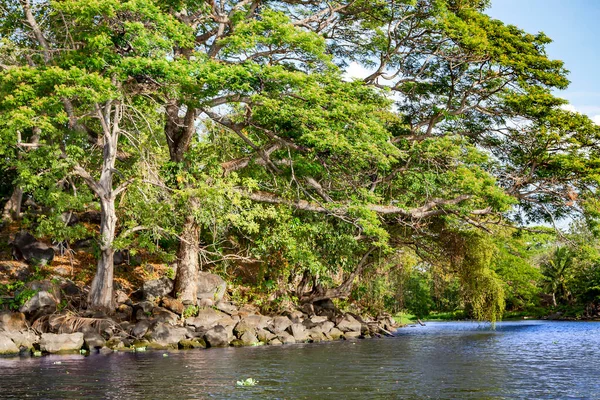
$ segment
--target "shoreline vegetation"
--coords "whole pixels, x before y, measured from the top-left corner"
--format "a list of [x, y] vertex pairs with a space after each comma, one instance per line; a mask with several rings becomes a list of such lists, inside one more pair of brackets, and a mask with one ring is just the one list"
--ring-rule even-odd
[[[400, 311], [420, 318], [467, 318], [492, 323], [519, 313], [578, 319], [600, 317], [600, 127], [585, 115], [570, 111], [567, 101], [554, 94], [569, 88], [567, 65], [548, 56], [546, 49], [551, 40], [543, 33], [530, 33], [486, 15], [489, 0], [341, 0], [334, 3], [312, 0], [94, 0], [10, 0], [0, 16], [0, 292], [1, 353], [75, 351], [82, 349], [118, 349], [276, 344], [392, 335]], [[572, 221], [567, 230], [557, 229], [563, 221]], [[358, 67], [367, 76], [349, 76]]]

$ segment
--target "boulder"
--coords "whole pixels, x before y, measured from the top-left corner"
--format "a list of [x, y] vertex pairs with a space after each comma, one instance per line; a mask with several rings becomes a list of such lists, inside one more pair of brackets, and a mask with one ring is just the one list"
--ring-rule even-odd
[[314, 316], [309, 320], [314, 324], [320, 324], [324, 322], [328, 321], [328, 320], [327, 316]]
[[308, 339], [313, 342], [319, 342], [327, 340], [327, 338], [325, 334], [321, 331], [317, 329], [314, 328], [307, 331]]
[[130, 302], [129, 296], [123, 291], [121, 290], [116, 290], [115, 293], [115, 300], [116, 304], [124, 304]]
[[99, 334], [95, 332], [87, 332], [85, 333], [84, 334], [84, 340], [85, 346], [88, 350], [99, 349], [105, 346], [106, 342], [104, 338]]
[[282, 344], [292, 344], [296, 342], [296, 341], [292, 335], [286, 332], [282, 332], [277, 335], [277, 339], [273, 339], [276, 340], [278, 339]]
[[343, 332], [338, 329], [334, 327], [326, 334], [329, 336], [334, 340], [338, 340], [343, 337]]
[[178, 343], [179, 348], [184, 349], [206, 348], [206, 344], [204, 340], [200, 338], [195, 338], [193, 339], [184, 339], [180, 340], [179, 345]]
[[227, 286], [226, 282], [218, 275], [207, 272], [200, 271], [198, 274], [197, 285], [197, 297], [199, 300], [204, 299], [209, 299], [216, 303], [222, 300], [226, 290]]
[[16, 234], [14, 240], [10, 243], [12, 246], [13, 257], [18, 260], [24, 259], [26, 261], [30, 264], [37, 265], [46, 265], [52, 262], [54, 255], [54, 249], [51, 247], [43, 243], [36, 240], [32, 235], [27, 232], [21, 231]]
[[173, 291], [174, 286], [174, 282], [170, 279], [166, 277], [162, 277], [162, 278], [154, 280], [147, 281], [143, 284], [142, 288], [144, 299], [151, 301], [158, 297], [163, 297], [167, 295]]
[[344, 338], [347, 340], [354, 340], [359, 338], [360, 336], [361, 338], [361, 332], [359, 331], [348, 331], [344, 333]]
[[294, 323], [296, 324], [292, 324], [288, 329], [288, 332], [291, 333], [294, 338], [296, 342], [303, 342], [309, 339], [308, 334], [304, 325], [298, 323]]
[[264, 343], [268, 343], [270, 342], [277, 337], [276, 335], [264, 329], [259, 329], [256, 333], [258, 340]]
[[162, 347], [169, 348], [177, 348], [179, 343], [182, 339], [186, 339], [187, 329], [180, 327], [175, 327], [165, 323], [160, 322], [153, 325], [149, 330], [146, 336], [148, 337], [150, 341]]
[[162, 305], [167, 309], [175, 313], [180, 315], [184, 313], [185, 308], [184, 304], [179, 300], [168, 296], [166, 296], [162, 298]]
[[15, 355], [19, 353], [19, 347], [7, 336], [3, 333], [0, 333], [0, 355]]
[[36, 334], [30, 331], [21, 331], [23, 332], [15, 331], [5, 331], [0, 333], [10, 338], [16, 346], [22, 350], [30, 350], [34, 348], [34, 344], [38, 342], [39, 338]]
[[142, 338], [148, 331], [148, 328], [149, 330], [151, 324], [149, 320], [144, 320], [140, 321], [132, 328], [131, 333], [134, 337], [138, 338]]
[[301, 311], [295, 310], [290, 312], [289, 312], [288, 316], [290, 320], [294, 323], [301, 323], [303, 322], [305, 318], [305, 313], [304, 315]]
[[204, 339], [209, 347], [227, 347], [234, 338], [232, 331], [226, 327], [221, 325], [217, 325], [208, 330], [205, 334]]
[[346, 314], [340, 321], [337, 325], [337, 328], [343, 332], [357, 332], [360, 334], [362, 326], [360, 322], [355, 319], [355, 318], [348, 314]]
[[43, 333], [39, 342], [41, 351], [51, 353], [67, 352], [72, 351], [77, 351], [81, 349], [84, 343], [84, 334], [79, 332], [75, 333], [67, 334], [61, 334]]
[[334, 323], [328, 320], [326, 321], [316, 325], [313, 329], [317, 329], [322, 332], [325, 333], [329, 333], [334, 326]]
[[275, 334], [278, 334], [285, 331], [288, 327], [292, 325], [292, 321], [287, 317], [283, 316], [276, 316], [278, 317], [274, 317], [269, 328], [269, 330]]
[[232, 315], [238, 312], [238, 310], [236, 306], [232, 303], [221, 300], [217, 303], [215, 307], [219, 310], [227, 314]]
[[216, 325], [218, 321], [229, 316], [213, 309], [207, 308], [209, 309], [201, 309], [196, 317], [191, 317], [186, 319], [185, 322], [186, 325], [193, 326], [196, 328], [200, 328], [209, 329]]
[[282, 341], [277, 338], [274, 339], [269, 342], [269, 345], [281, 345], [283, 344]]
[[158, 322], [167, 323], [171, 325], [178, 325], [179, 321], [179, 316], [176, 314], [164, 308], [160, 307], [153, 307], [151, 318], [152, 316], [153, 321]]
[[54, 312], [60, 302], [59, 298], [52, 293], [47, 291], [40, 291], [36, 293], [19, 308], [19, 311], [23, 313], [34, 314], [34, 313], [43, 314], [48, 314]]
[[244, 346], [248, 346], [255, 345], [259, 341], [256, 335], [253, 331], [247, 331], [243, 333], [239, 339], [240, 339], [242, 345]]
[[27, 329], [26, 319], [24, 314], [20, 312], [0, 312], [0, 331], [18, 331], [22, 330]]
[[152, 315], [152, 311], [156, 306], [155, 302], [149, 301], [142, 301], [133, 305], [133, 310], [136, 320], [148, 319]]

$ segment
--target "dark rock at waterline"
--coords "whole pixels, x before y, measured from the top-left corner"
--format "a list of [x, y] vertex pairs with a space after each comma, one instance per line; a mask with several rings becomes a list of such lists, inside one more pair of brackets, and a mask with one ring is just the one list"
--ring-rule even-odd
[[10, 244], [12, 247], [12, 251], [13, 257], [17, 260], [24, 260], [30, 264], [39, 265], [46, 265], [52, 262], [54, 255], [54, 249], [51, 247], [41, 242], [37, 241], [37, 239], [27, 232], [21, 231], [16, 234], [14, 240]]
[[222, 300], [226, 290], [227, 286], [226, 282], [218, 275], [207, 272], [200, 271], [198, 274], [197, 285], [197, 298], [200, 300], [204, 299], [208, 299], [213, 301], [213, 303], [217, 303]]
[[84, 334], [84, 339], [85, 347], [90, 350], [99, 349], [105, 346], [106, 342], [106, 341], [99, 333], [95, 332], [87, 332], [85, 333]]
[[75, 332], [77, 333], [65, 334], [42, 333], [39, 345], [42, 352], [55, 353], [77, 351], [81, 349], [84, 343], [84, 334], [80, 332]]
[[345, 314], [337, 324], [337, 328], [343, 332], [357, 332], [361, 333], [362, 324], [349, 314]]
[[209, 347], [227, 347], [234, 338], [234, 336], [231, 329], [227, 327], [221, 325], [217, 325], [208, 330], [205, 334], [204, 339]]
[[150, 341], [151, 343], [155, 343], [161, 346], [166, 347], [177, 348], [180, 341], [186, 338], [188, 331], [187, 329], [180, 327], [175, 327], [169, 324], [160, 322], [151, 326], [146, 336]]
[[278, 334], [285, 331], [288, 327], [292, 325], [292, 321], [287, 317], [283, 316], [277, 316], [273, 318], [273, 319], [270, 326], [268, 328], [272, 333], [277, 334]]
[[209, 308], [205, 309], [201, 309], [196, 317], [191, 317], [186, 319], [185, 322], [186, 325], [193, 326], [196, 328], [202, 328], [209, 329], [217, 324], [218, 321], [224, 318], [229, 316], [216, 310]]
[[19, 347], [12, 341], [10, 337], [9, 337], [3, 333], [0, 333], [0, 355], [15, 355], [19, 353]]
[[135, 337], [138, 338], [142, 338], [148, 331], [152, 323], [148, 320], [143, 320], [136, 323], [131, 330], [131, 334]]

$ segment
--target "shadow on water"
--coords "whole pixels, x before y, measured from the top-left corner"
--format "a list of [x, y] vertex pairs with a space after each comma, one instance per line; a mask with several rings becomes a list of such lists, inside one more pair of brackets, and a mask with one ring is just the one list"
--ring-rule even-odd
[[[498, 323], [494, 331], [487, 325], [465, 322], [433, 322], [424, 327], [401, 329], [395, 338], [272, 347], [268, 346], [251, 348], [172, 352], [165, 358], [161, 352], [136, 353], [118, 353], [103, 355], [9, 359], [0, 359], [0, 398], [15, 399], [37, 398], [44, 399], [160, 399], [168, 400], [201, 399], [387, 399], [400, 398], [404, 399], [569, 398], [600, 398], [600, 384], [596, 378], [600, 365], [600, 324], [538, 321]], [[254, 387], [237, 388], [235, 381], [252, 377], [260, 382]]]

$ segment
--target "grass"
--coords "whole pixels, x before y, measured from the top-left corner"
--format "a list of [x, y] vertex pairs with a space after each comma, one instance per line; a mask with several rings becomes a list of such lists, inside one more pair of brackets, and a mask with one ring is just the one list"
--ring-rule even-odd
[[401, 325], [405, 325], [415, 323], [417, 319], [418, 318], [414, 315], [409, 313], [404, 312], [400, 312], [393, 316], [393, 317], [396, 323]]

